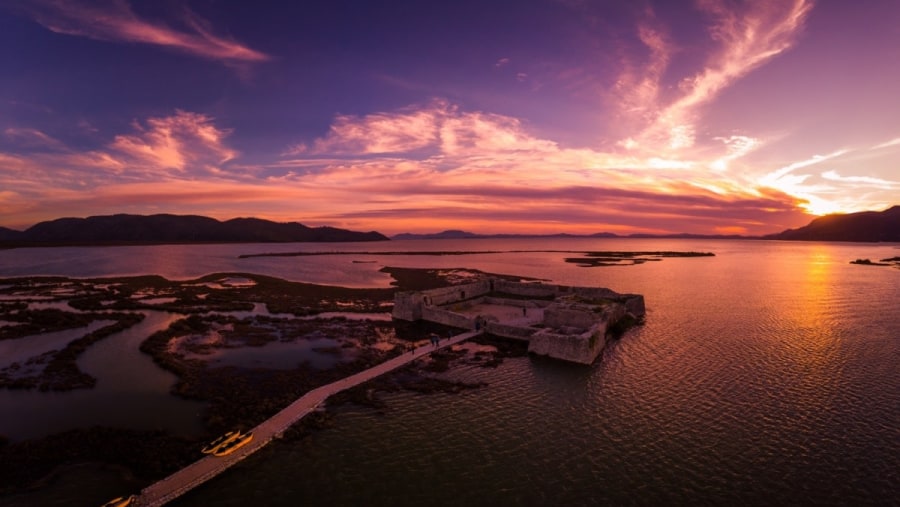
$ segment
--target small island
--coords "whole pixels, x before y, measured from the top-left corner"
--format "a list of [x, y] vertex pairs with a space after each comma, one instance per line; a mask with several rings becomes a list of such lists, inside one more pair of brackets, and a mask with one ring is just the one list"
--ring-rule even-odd
[[852, 264], [874, 266], [892, 266], [900, 268], [900, 257], [892, 257], [890, 258], [882, 259], [877, 262], [871, 260], [867, 258], [863, 259], [857, 259], [849, 262]]

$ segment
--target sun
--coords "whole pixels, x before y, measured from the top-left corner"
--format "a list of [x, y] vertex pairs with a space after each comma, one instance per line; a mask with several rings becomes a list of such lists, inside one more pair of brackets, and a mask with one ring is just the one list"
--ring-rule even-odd
[[802, 205], [808, 213], [819, 216], [838, 213], [844, 213], [846, 212], [839, 203], [825, 200], [820, 198], [812, 197], [807, 197], [807, 203]]

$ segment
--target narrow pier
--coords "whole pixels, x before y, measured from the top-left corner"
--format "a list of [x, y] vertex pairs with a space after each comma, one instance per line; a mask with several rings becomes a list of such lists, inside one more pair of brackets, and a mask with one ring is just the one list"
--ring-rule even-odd
[[331, 395], [356, 386], [409, 363], [436, 350], [464, 341], [478, 335], [481, 331], [470, 331], [440, 341], [439, 346], [427, 345], [419, 347], [371, 368], [332, 383], [313, 389], [267, 420], [252, 429], [253, 438], [249, 443], [230, 454], [222, 457], [208, 455], [167, 477], [143, 489], [133, 505], [148, 506], [160, 506], [175, 499], [183, 494], [218, 475], [279, 437], [293, 424], [314, 410]]

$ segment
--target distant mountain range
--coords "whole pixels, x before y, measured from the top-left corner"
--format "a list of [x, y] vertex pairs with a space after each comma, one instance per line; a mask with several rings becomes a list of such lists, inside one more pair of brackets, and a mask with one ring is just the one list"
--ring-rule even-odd
[[900, 206], [895, 206], [880, 212], [871, 211], [848, 214], [836, 214], [823, 216], [815, 219], [808, 225], [795, 229], [789, 229], [780, 233], [764, 236], [764, 239], [789, 240], [824, 241], [884, 242], [900, 242]]
[[393, 236], [393, 240], [449, 239], [556, 238], [652, 238], [701, 239], [763, 239], [786, 240], [837, 241], [872, 242], [900, 242], [900, 205], [880, 212], [865, 212], [829, 215], [814, 219], [809, 225], [796, 229], [789, 229], [780, 233], [761, 236], [687, 234], [683, 233], [662, 235], [642, 234], [619, 235], [612, 233], [599, 233], [588, 235], [557, 234], [543, 235], [509, 234], [480, 234], [458, 230], [449, 230], [437, 233], [425, 234], [404, 233]]
[[[254, 218], [238, 218], [222, 221], [203, 216], [162, 214], [146, 216], [141, 215], [118, 214], [83, 218], [63, 218], [39, 223], [22, 232], [0, 226], [0, 246], [52, 245], [57, 244], [128, 244], [268, 242], [332, 242], [385, 241], [390, 239], [377, 232], [359, 232], [330, 227], [309, 227], [296, 222], [282, 223]], [[599, 233], [588, 235], [558, 234], [546, 235], [509, 234], [480, 234], [459, 230], [451, 230], [430, 234], [403, 233], [392, 237], [396, 240], [442, 239], [537, 238], [668, 238], [691, 239], [757, 239], [872, 242], [900, 242], [900, 206], [894, 206], [884, 211], [833, 215], [816, 218], [806, 226], [760, 237], [756, 236], [682, 234], [658, 235], [642, 234], [620, 235], [609, 233]]]
[[377, 232], [358, 232], [330, 227], [308, 227], [297, 222], [281, 223], [254, 218], [238, 218], [222, 221], [203, 216], [162, 214], [146, 216], [140, 215], [118, 214], [107, 216], [95, 216], [84, 218], [63, 218], [39, 223], [22, 232], [0, 227], [0, 241], [18, 244], [82, 244], [115, 243], [220, 243], [243, 242], [324, 242], [383, 241], [389, 238]]

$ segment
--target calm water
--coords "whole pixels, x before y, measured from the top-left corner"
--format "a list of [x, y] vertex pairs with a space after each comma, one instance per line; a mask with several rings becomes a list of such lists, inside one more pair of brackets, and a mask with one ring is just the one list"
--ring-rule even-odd
[[[82, 276], [158, 273], [171, 278], [190, 278], [217, 271], [248, 271], [297, 280], [358, 286], [383, 286], [390, 280], [376, 271], [383, 265], [451, 268], [471, 267], [493, 272], [535, 276], [566, 284], [595, 285], [644, 294], [648, 309], [646, 325], [630, 332], [590, 368], [526, 358], [507, 360], [497, 369], [461, 368], [448, 373], [448, 377], [488, 382], [488, 387], [456, 395], [385, 394], [389, 406], [382, 416], [368, 410], [340, 408], [335, 426], [300, 442], [277, 444], [178, 501], [179, 505], [430, 505], [767, 504], [898, 505], [900, 496], [900, 269], [850, 265], [852, 259], [900, 256], [897, 245], [667, 240], [616, 240], [516, 241], [471, 240], [327, 245], [167, 246], [0, 251], [0, 275], [47, 274]], [[699, 250], [716, 252], [716, 258], [668, 259], [632, 267], [582, 268], [561, 261], [569, 254], [539, 253], [435, 257], [371, 255], [236, 259], [236, 254], [320, 249], [359, 251], [568, 249], [575, 250]]]
[[[40, 437], [66, 430], [100, 425], [141, 429], [162, 429], [182, 435], [197, 435], [201, 433], [200, 413], [205, 404], [173, 397], [168, 392], [177, 380], [175, 375], [158, 367], [149, 356], [139, 352], [140, 343], [155, 332], [167, 328], [170, 323], [182, 316], [168, 313], [147, 311], [145, 319], [133, 327], [109, 337], [92, 346], [78, 358], [78, 367], [98, 379], [95, 388], [60, 392], [42, 392], [35, 390], [14, 390], [0, 389], [0, 433], [14, 441]], [[79, 338], [89, 331], [83, 329], [37, 336], [36, 342], [43, 343], [43, 337], [69, 334], [70, 339], [39, 351], [61, 348], [70, 340]], [[0, 341], [0, 353], [6, 344], [32, 341], [30, 337], [23, 340]], [[0, 364], [10, 362], [0, 357]], [[94, 322], [89, 328], [99, 326]]]

